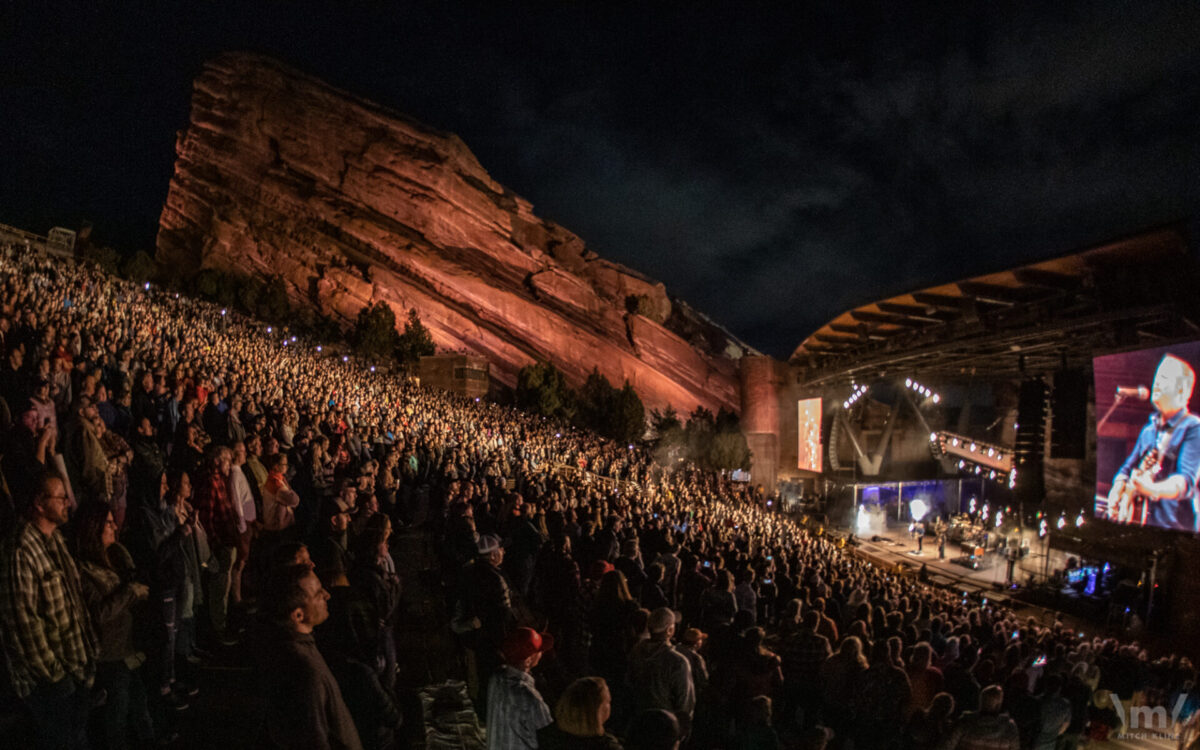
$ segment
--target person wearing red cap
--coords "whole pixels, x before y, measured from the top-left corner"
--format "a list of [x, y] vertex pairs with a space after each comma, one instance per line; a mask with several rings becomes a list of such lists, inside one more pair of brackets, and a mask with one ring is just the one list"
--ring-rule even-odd
[[487, 750], [537, 750], [537, 730], [553, 723], [549, 708], [536, 688], [530, 670], [539, 663], [542, 655], [553, 647], [553, 638], [548, 634], [540, 634], [531, 628], [517, 628], [504, 639], [501, 650], [506, 665], [493, 675], [488, 686], [487, 709]]

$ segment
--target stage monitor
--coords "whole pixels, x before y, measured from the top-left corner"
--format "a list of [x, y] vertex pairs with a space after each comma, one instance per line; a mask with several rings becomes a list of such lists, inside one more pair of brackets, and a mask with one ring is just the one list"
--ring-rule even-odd
[[823, 469], [823, 457], [821, 437], [822, 409], [822, 398], [811, 398], [798, 401], [798, 469], [820, 473]]
[[1200, 420], [1195, 416], [1200, 400], [1196, 398], [1195, 374], [1200, 368], [1200, 342], [1191, 342], [1098, 357], [1093, 360], [1097, 425], [1097, 478], [1094, 512], [1097, 517], [1124, 524], [1155, 527], [1197, 533], [1200, 520], [1200, 493], [1196, 488], [1200, 465]]

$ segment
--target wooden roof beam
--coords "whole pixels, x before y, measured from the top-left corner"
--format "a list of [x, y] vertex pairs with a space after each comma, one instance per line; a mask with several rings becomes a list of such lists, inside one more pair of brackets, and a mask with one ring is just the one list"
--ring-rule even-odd
[[1020, 288], [1005, 287], [998, 285], [969, 281], [964, 281], [956, 284], [965, 296], [969, 297], [982, 302], [1009, 307], [1024, 301], [1028, 298], [1028, 294], [1023, 294]]
[[854, 346], [860, 342], [858, 338], [849, 338], [845, 336], [829, 334], [829, 333], [818, 332], [813, 335], [814, 340], [829, 344]]
[[958, 296], [939, 294], [928, 292], [916, 292], [911, 295], [915, 301], [928, 307], [932, 307], [955, 311], [962, 310], [964, 301], [963, 297]]
[[1082, 286], [1083, 281], [1081, 277], [1035, 268], [1022, 268], [1012, 271], [1017, 280], [1027, 285], [1066, 291], [1074, 291]]
[[956, 317], [953, 313], [942, 312], [936, 307], [927, 307], [889, 302], [880, 302], [875, 304], [883, 312], [900, 315], [916, 320], [932, 323], [944, 323]]
[[865, 323], [859, 323], [855, 325], [832, 323], [826, 327], [833, 332], [855, 335], [862, 340], [879, 341], [885, 341], [903, 329], [896, 329], [889, 331], [884, 331], [875, 328]]
[[861, 323], [854, 325], [836, 323], [832, 323], [827, 326], [830, 330], [840, 333], [862, 336], [869, 332], [871, 326]]
[[875, 312], [864, 310], [853, 310], [849, 314], [858, 321], [869, 323], [889, 324], [916, 328], [920, 328], [925, 326], [929, 323], [902, 316]]

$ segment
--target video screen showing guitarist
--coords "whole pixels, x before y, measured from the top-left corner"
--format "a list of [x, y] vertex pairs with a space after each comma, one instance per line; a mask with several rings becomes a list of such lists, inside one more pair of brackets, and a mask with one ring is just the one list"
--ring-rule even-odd
[[1133, 449], [1115, 475], [1108, 497], [1107, 509], [1110, 520], [1197, 533], [1200, 519], [1200, 494], [1197, 490], [1197, 478], [1200, 471], [1200, 418], [1190, 413], [1187, 408], [1195, 383], [1195, 371], [1186, 361], [1167, 353], [1159, 362], [1149, 396], [1155, 410], [1141, 431]]

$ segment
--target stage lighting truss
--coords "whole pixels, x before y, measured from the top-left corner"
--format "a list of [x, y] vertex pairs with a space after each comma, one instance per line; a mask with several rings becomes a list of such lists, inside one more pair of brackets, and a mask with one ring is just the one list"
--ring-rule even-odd
[[869, 390], [869, 386], [865, 385], [853, 385], [853, 389], [852, 394], [845, 400], [843, 402], [843, 409], [847, 410], [857, 402]]
[[934, 404], [940, 403], [941, 399], [940, 395], [929, 388], [910, 378], [906, 378], [905, 382], [905, 386], [921, 396], [928, 401]]
[[935, 459], [957, 458], [957, 467], [960, 471], [971, 473], [1002, 483], [1007, 483], [1010, 489], [1015, 487], [1016, 472], [1011, 451], [997, 445], [986, 443], [961, 435], [944, 431], [930, 432], [929, 440], [931, 453]]

